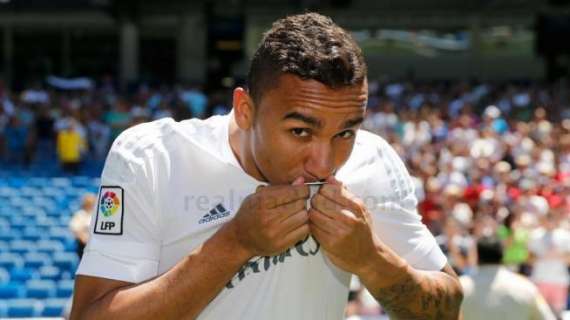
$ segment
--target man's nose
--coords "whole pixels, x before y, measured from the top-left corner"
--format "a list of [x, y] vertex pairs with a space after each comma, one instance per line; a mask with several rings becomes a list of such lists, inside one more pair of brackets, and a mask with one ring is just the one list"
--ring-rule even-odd
[[332, 148], [329, 143], [320, 143], [322, 144], [317, 144], [312, 148], [306, 163], [305, 166], [305, 170], [311, 175], [318, 180], [323, 180], [334, 173], [334, 156]]

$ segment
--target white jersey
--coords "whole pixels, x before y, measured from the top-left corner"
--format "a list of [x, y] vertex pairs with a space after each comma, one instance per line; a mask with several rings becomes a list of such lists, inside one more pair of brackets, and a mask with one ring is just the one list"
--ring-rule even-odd
[[[261, 183], [243, 171], [230, 148], [228, 131], [230, 115], [215, 116], [205, 120], [192, 119], [180, 122], [164, 119], [135, 126], [122, 133], [113, 144], [103, 171], [97, 211], [91, 225], [91, 235], [77, 274], [138, 283], [165, 273], [233, 218], [245, 197], [254, 192]], [[342, 319], [348, 295], [351, 275], [337, 268], [326, 258], [320, 245], [310, 237], [275, 257], [253, 257], [201, 313], [198, 319], [328, 319]], [[359, 129], [352, 154], [335, 176], [365, 202], [374, 219], [375, 230], [380, 239], [415, 268], [426, 270], [441, 270], [446, 263], [446, 259], [417, 213], [413, 182], [396, 152], [381, 137]]]
[[555, 316], [552, 313], [548, 305], [537, 289], [534, 284], [527, 279], [499, 265], [480, 266], [478, 273], [473, 276], [462, 276], [460, 279], [464, 293], [464, 300], [462, 306], [462, 312], [465, 320], [477, 320], [481, 319], [490, 320], [555, 320]]

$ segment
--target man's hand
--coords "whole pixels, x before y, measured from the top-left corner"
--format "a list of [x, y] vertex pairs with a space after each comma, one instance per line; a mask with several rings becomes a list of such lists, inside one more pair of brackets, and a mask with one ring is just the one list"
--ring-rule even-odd
[[373, 232], [372, 219], [363, 202], [350, 192], [337, 180], [332, 176], [327, 179], [327, 183], [322, 186], [317, 194], [311, 199], [311, 209], [309, 210], [310, 228], [312, 234], [325, 250], [325, 254], [336, 266], [348, 272], [358, 274], [365, 269], [371, 259], [367, 259], [376, 252], [377, 243], [380, 241]]
[[234, 230], [236, 239], [251, 256], [272, 256], [280, 253], [309, 235], [308, 214], [305, 208], [306, 201], [309, 196], [309, 187], [303, 184], [303, 178], [299, 177], [292, 185], [268, 186], [258, 187], [255, 193], [245, 199], [234, 219], [229, 223]]
[[461, 288], [455, 274], [447, 268], [442, 271], [421, 271], [413, 269], [407, 262], [396, 254], [379, 239], [374, 232], [372, 218], [362, 201], [353, 195], [336, 179], [329, 177], [328, 184], [322, 186], [318, 194], [313, 197], [309, 214], [311, 233], [320, 243], [329, 259], [339, 268], [357, 275], [365, 286], [393, 319], [435, 319], [439, 320], [457, 319], [462, 298]]

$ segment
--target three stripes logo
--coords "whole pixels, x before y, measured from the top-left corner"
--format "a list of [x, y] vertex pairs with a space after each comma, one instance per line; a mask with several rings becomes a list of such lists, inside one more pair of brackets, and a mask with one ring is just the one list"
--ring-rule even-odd
[[223, 218], [231, 214], [230, 213], [221, 203], [217, 205], [199, 220], [199, 224], [207, 223], [215, 220]]

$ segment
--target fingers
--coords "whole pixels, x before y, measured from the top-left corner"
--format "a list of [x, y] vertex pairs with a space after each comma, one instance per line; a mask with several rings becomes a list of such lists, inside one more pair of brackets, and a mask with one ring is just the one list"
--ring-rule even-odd
[[[328, 202], [329, 201], [335, 203], [340, 207], [343, 207], [348, 209], [358, 216], [363, 218], [363, 213], [365, 209], [365, 205], [364, 202], [353, 194], [341, 184], [330, 184], [326, 184], [319, 190], [319, 194], [326, 198]], [[334, 207], [333, 205], [329, 205], [329, 207]]]
[[336, 202], [332, 201], [321, 194], [317, 193], [311, 200], [311, 208], [314, 208], [324, 214], [332, 218], [338, 215], [337, 211], [338, 211], [343, 207]]
[[291, 216], [296, 214], [300, 211], [306, 210], [306, 203], [305, 199], [300, 199], [302, 200], [297, 200], [277, 207], [270, 210], [270, 214], [274, 216], [278, 216], [279, 221], [285, 221]]
[[287, 234], [305, 224], [309, 221], [309, 215], [307, 211], [305, 210], [301, 210], [290, 216], [285, 220], [282, 222], [281, 227], [284, 231], [284, 234]]
[[310, 233], [310, 229], [308, 224], [304, 224], [290, 232], [283, 237], [283, 248], [288, 248], [292, 246], [298, 242], [306, 238]]
[[268, 186], [260, 189], [258, 193], [262, 205], [266, 208], [270, 209], [302, 199], [307, 199], [309, 195], [309, 187], [303, 184], [298, 185], [290, 185]]
[[328, 234], [333, 234], [338, 231], [340, 227], [337, 221], [330, 217], [315, 209], [311, 209], [309, 212], [309, 220], [312, 227], [313, 225], [319, 230]]

